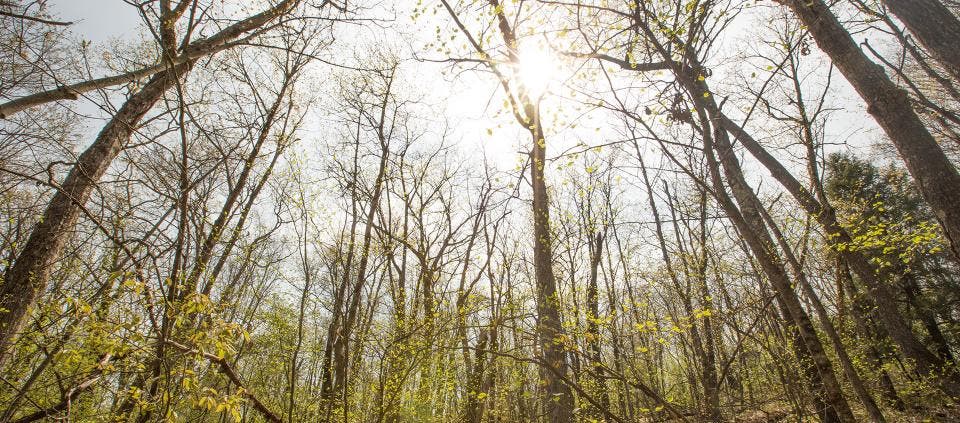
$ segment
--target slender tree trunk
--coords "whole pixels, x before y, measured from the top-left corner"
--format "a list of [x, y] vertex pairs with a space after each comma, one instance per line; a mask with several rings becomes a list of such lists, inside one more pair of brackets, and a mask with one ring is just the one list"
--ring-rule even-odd
[[705, 395], [708, 401], [708, 414], [710, 419], [714, 421], [722, 421], [723, 417], [720, 407], [720, 382], [716, 362], [715, 333], [712, 315], [714, 308], [707, 278], [707, 274], [709, 259], [709, 250], [707, 244], [708, 230], [706, 225], [707, 217], [707, 193], [699, 186], [699, 242], [700, 254], [694, 276], [698, 285], [702, 314], [704, 361], [702, 365], [702, 373]]
[[826, 309], [807, 278], [799, 259], [795, 255], [791, 247], [766, 210], [761, 211], [788, 262], [791, 266], [802, 290], [812, 305], [821, 323], [821, 327], [831, 341], [844, 374], [866, 410], [874, 422], [881, 423], [887, 421], [873, 397], [869, 392], [853, 363]]
[[837, 278], [843, 280], [844, 291], [838, 294], [848, 297], [851, 304], [850, 311], [858, 334], [857, 338], [866, 344], [864, 348], [867, 358], [867, 365], [878, 370], [878, 376], [882, 394], [887, 404], [900, 411], [905, 410], [905, 405], [897, 392], [894, 384], [888, 373], [883, 367], [884, 357], [877, 345], [883, 345], [883, 341], [886, 337], [871, 328], [867, 316], [870, 312], [871, 307], [863, 301], [850, 274], [849, 267], [843, 259], [838, 256], [837, 260]]
[[[290, 369], [288, 387], [287, 420], [293, 423], [296, 409], [296, 394], [299, 377], [300, 355], [303, 343], [306, 311], [309, 300], [309, 295], [311, 287], [312, 271], [309, 260], [308, 240], [309, 228], [308, 223], [309, 219], [307, 210], [303, 210], [302, 223], [303, 236], [299, 241], [303, 244], [299, 251], [304, 278], [304, 285], [300, 296], [297, 325], [296, 339], [290, 360]], [[300, 187], [300, 203], [304, 205], [308, 204], [305, 200], [303, 193], [303, 187]]]
[[[527, 117], [531, 117], [531, 126], [532, 144], [530, 170], [533, 193], [532, 210], [533, 216], [534, 260], [538, 319], [537, 326], [539, 341], [545, 363], [562, 374], [567, 371], [567, 359], [562, 337], [564, 332], [561, 324], [560, 305], [552, 263], [552, 247], [549, 214], [549, 203], [545, 180], [546, 156], [546, 143], [536, 104], [526, 104]], [[541, 373], [546, 383], [546, 398], [547, 420], [554, 422], [573, 421], [574, 398], [570, 387], [551, 371], [542, 369]]]
[[[374, 219], [380, 207], [380, 200], [386, 175], [389, 156], [389, 144], [387, 140], [381, 137], [381, 158], [370, 201], [364, 221], [365, 226], [363, 234], [359, 260], [355, 280], [350, 288], [350, 302], [346, 311], [346, 315], [341, 321], [340, 331], [333, 346], [334, 357], [333, 368], [334, 393], [340, 393], [346, 390], [348, 365], [348, 344], [357, 318], [364, 285], [366, 281], [373, 230]], [[385, 97], [384, 108], [387, 101]], [[386, 97], [390, 95], [388, 90]]]
[[[610, 409], [609, 395], [605, 378], [602, 357], [602, 349], [599, 319], [599, 306], [598, 273], [601, 261], [604, 238], [604, 234], [601, 232], [596, 234], [590, 233], [590, 273], [587, 291], [587, 327], [589, 351], [589, 358], [591, 370], [594, 374], [594, 381], [596, 385], [596, 390], [599, 394], [599, 399], [601, 406], [608, 410]], [[596, 413], [595, 418], [608, 420], [602, 413]]]
[[487, 367], [488, 357], [487, 353], [488, 345], [492, 337], [496, 337], [495, 328], [496, 322], [492, 322], [489, 328], [480, 331], [480, 336], [475, 349], [474, 367], [466, 369], [469, 374], [468, 382], [467, 386], [469, 391], [467, 394], [463, 420], [469, 423], [481, 423], [483, 414], [483, 404], [487, 395], [485, 388], [485, 375], [488, 371]]

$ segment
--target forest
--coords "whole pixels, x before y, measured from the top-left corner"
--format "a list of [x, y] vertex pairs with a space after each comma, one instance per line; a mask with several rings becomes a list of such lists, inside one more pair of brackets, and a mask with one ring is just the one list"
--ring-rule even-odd
[[958, 422], [960, 416], [960, 1], [941, 0], [0, 0], [0, 422], [619, 422]]

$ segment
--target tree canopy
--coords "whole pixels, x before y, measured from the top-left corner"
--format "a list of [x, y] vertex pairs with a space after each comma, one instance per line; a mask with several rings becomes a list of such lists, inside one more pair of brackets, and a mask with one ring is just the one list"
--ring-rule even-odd
[[0, 0], [0, 422], [578, 422], [955, 421], [960, 419], [960, 107], [960, 3], [944, 0], [773, 0], [453, 0], [396, 2], [329, 0], [97, 0], [78, 8], [69, 0]]

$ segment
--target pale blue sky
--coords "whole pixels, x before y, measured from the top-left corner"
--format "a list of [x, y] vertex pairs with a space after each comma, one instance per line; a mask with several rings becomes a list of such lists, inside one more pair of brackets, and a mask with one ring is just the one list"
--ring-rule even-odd
[[88, 40], [98, 43], [108, 41], [114, 38], [124, 38], [133, 36], [140, 21], [140, 17], [135, 8], [121, 0], [51, 0], [48, 4], [52, 13], [62, 20], [76, 22], [69, 28], [74, 34]]

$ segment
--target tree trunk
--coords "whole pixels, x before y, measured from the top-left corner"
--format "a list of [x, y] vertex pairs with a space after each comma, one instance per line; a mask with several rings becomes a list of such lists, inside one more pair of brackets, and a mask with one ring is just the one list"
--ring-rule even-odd
[[[594, 234], [591, 230], [589, 240], [592, 246], [590, 250], [590, 273], [587, 291], [587, 327], [589, 351], [589, 358], [591, 370], [594, 374], [594, 380], [602, 407], [609, 410], [610, 406], [609, 396], [605, 379], [602, 357], [602, 349], [599, 316], [598, 272], [601, 262], [604, 237], [603, 232]], [[594, 415], [594, 418], [607, 420], [601, 411]]]
[[960, 20], [939, 0], [883, 0], [882, 3], [902, 22], [927, 50], [956, 80], [960, 82]]
[[9, 269], [0, 288], [0, 310], [5, 310], [0, 316], [0, 367], [9, 359], [12, 345], [38, 298], [46, 288], [49, 277], [85, 205], [99, 181], [136, 129], [143, 117], [165, 93], [170, 88], [190, 69], [192, 62], [187, 62], [153, 76], [142, 89], [130, 97], [101, 131], [92, 145], [81, 154], [74, 167], [60, 186], [48, 205], [41, 220], [34, 229], [17, 258]]
[[[850, 267], [867, 289], [871, 298], [878, 308], [878, 317], [891, 338], [900, 348], [903, 355], [912, 360], [919, 371], [926, 375], [938, 374], [944, 366], [944, 362], [926, 348], [915, 335], [899, 310], [895, 297], [886, 284], [877, 277], [875, 267], [871, 265], [862, 252], [847, 248], [836, 248], [837, 252]], [[789, 172], [785, 167], [774, 158], [754, 139], [741, 127], [721, 113], [716, 120], [729, 132], [783, 185], [808, 213], [816, 218], [828, 236], [827, 240], [833, 247], [850, 245], [853, 241], [837, 220], [834, 210], [828, 205], [819, 203]], [[960, 385], [955, 374], [939, 380], [939, 385], [944, 392], [956, 396]]]
[[764, 218], [767, 222], [785, 257], [790, 265], [803, 292], [811, 304], [821, 324], [821, 328], [831, 341], [844, 374], [872, 420], [878, 423], [882, 423], [886, 421], [884, 416], [873, 397], [868, 391], [864, 382], [854, 365], [825, 307], [807, 277], [802, 265], [784, 235], [776, 226], [771, 216], [765, 210], [761, 210]]
[[[538, 105], [527, 104], [525, 108], [531, 121], [532, 144], [530, 170], [533, 198], [532, 203], [534, 247], [534, 260], [537, 306], [537, 331], [545, 365], [552, 367], [561, 374], [567, 372], [567, 359], [562, 337], [563, 330], [560, 318], [560, 303], [556, 287], [556, 281], [552, 265], [552, 250], [549, 214], [549, 202], [545, 184], [546, 148], [544, 133], [540, 124]], [[544, 369], [540, 371], [545, 382], [546, 394], [546, 420], [553, 422], [573, 421], [574, 399], [570, 388], [552, 371]]]
[[[954, 257], [960, 259], [960, 175], [913, 109], [907, 93], [896, 86], [884, 72], [882, 67], [870, 61], [822, 0], [783, 0], [796, 14], [807, 27], [820, 48], [827, 53], [846, 78], [866, 102], [868, 111], [884, 130], [895, 146], [917, 184], [923, 197], [930, 206], [942, 227]], [[923, 24], [934, 27], [931, 21]], [[955, 49], [955, 44], [949, 44]]]
[[[819, 373], [822, 389], [813, 390], [812, 394], [826, 405], [820, 411], [822, 420], [832, 422], [853, 422], [854, 418], [833, 371], [833, 367], [813, 326], [795, 291], [783, 265], [776, 257], [774, 243], [766, 229], [765, 224], [760, 213], [761, 205], [758, 198], [744, 178], [742, 170], [725, 130], [716, 127], [711, 135], [709, 126], [703, 131], [704, 145], [713, 185], [718, 201], [740, 232], [744, 240], [753, 252], [796, 326], [802, 341]], [[718, 108], [710, 96], [703, 97], [708, 92], [704, 82], [698, 82], [681, 72], [680, 79], [696, 104], [702, 123], [711, 122], [705, 113], [716, 115]], [[727, 195], [720, 173], [719, 164], [722, 164], [723, 173], [739, 206], [739, 209]], [[715, 148], [717, 157], [712, 153]]]

